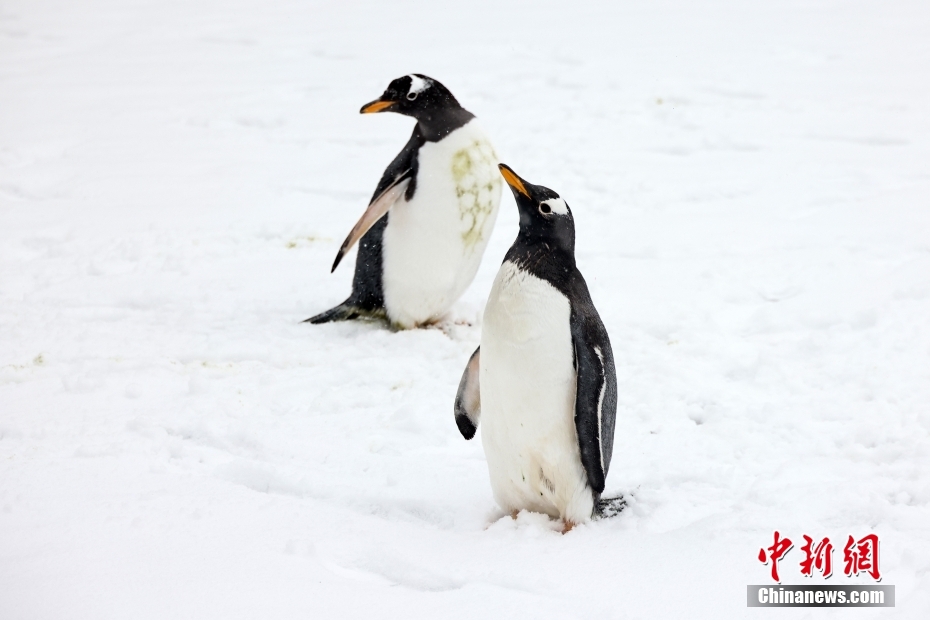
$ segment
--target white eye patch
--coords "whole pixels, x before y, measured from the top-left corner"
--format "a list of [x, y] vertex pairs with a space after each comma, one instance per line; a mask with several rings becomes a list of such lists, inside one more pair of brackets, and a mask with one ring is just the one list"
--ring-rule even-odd
[[428, 81], [413, 74], [410, 74], [411, 84], [408, 94], [419, 94], [424, 90], [430, 87], [431, 83]]
[[544, 204], [549, 206], [552, 212], [560, 215], [564, 215], [568, 213], [568, 209], [565, 201], [561, 198], [553, 198], [541, 202], [540, 204]]

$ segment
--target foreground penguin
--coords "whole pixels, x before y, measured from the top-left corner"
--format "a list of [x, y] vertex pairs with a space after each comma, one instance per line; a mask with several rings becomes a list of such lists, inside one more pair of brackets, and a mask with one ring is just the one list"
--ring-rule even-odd
[[362, 107], [361, 114], [390, 111], [413, 117], [418, 121], [408, 142], [385, 170], [368, 207], [342, 244], [332, 267], [333, 272], [347, 252], [360, 240], [351, 296], [340, 305], [306, 320], [314, 324], [361, 318], [386, 318], [394, 327], [409, 328], [431, 323], [445, 314], [473, 280], [496, 219], [501, 190], [495, 151], [472, 113], [466, 111], [441, 83], [422, 74], [412, 74], [393, 80], [380, 98]]
[[551, 189], [527, 183], [502, 163], [499, 170], [512, 189], [520, 215], [520, 230], [495, 280], [485, 309], [480, 345], [467, 364], [455, 402], [455, 420], [464, 438], [472, 439], [481, 418], [483, 442], [494, 496], [501, 507], [513, 514], [523, 509], [563, 519], [563, 532], [592, 518], [599, 503], [611, 459], [617, 399], [616, 374], [609, 337], [590, 297], [584, 278], [576, 267], [574, 255], [575, 233], [571, 211], [565, 201]]

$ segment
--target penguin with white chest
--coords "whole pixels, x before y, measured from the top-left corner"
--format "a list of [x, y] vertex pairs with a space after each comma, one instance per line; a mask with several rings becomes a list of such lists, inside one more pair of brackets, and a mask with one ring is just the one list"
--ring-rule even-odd
[[464, 109], [447, 88], [437, 81], [422, 74], [412, 74], [393, 80], [380, 98], [362, 107], [362, 114], [390, 111], [412, 117], [418, 121], [407, 144], [386, 168], [369, 205], [340, 248], [333, 265], [333, 272], [354, 244], [360, 242], [351, 295], [342, 304], [306, 320], [314, 324], [361, 318], [384, 318], [396, 328], [410, 328], [432, 323], [446, 313], [474, 279], [497, 216], [501, 190], [496, 153], [473, 114]]
[[616, 374], [610, 341], [574, 258], [575, 232], [571, 211], [565, 201], [550, 189], [528, 183], [503, 164], [499, 167], [514, 195], [520, 215], [520, 230], [495, 280], [485, 308], [480, 345], [469, 360], [460, 383], [454, 407], [456, 424], [465, 439], [472, 439], [480, 421], [493, 494], [500, 507], [514, 514], [523, 509], [563, 519], [563, 532], [591, 519], [597, 511], [611, 460], [617, 401]]

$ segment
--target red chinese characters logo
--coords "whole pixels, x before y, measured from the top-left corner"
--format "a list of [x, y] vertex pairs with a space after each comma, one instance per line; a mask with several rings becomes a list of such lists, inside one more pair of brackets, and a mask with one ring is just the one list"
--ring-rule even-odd
[[770, 554], [766, 555], [766, 548], [760, 549], [758, 558], [764, 565], [771, 561], [771, 573], [773, 580], [780, 583], [780, 579], [778, 575], [778, 561], [792, 548], [793, 544], [791, 540], [786, 538], [780, 538], [780, 532], [774, 531], [774, 541], [773, 545], [767, 548]]
[[801, 549], [805, 554], [805, 559], [800, 563], [801, 569], [801, 573], [806, 576], [812, 576], [812, 567], [821, 572], [824, 578], [829, 578], [832, 574], [832, 557], [833, 547], [828, 538], [824, 538], [813, 548], [813, 539], [806, 535], [802, 535], [806, 543]]
[[[850, 535], [844, 549], [844, 574], [850, 577], [865, 573], [877, 581], [882, 580], [879, 568], [879, 540], [877, 535], [870, 533], [857, 541]], [[802, 536], [805, 542], [801, 549], [805, 557], [800, 563], [800, 571], [802, 575], [811, 577], [816, 569], [825, 578], [829, 578], [833, 573], [832, 557], [834, 548], [828, 537], [823, 538], [815, 544], [814, 539], [806, 534]], [[773, 580], [780, 583], [778, 571], [778, 563], [793, 547], [792, 541], [786, 537], [782, 538], [780, 532], [775, 531], [773, 543], [770, 547], [759, 549], [758, 561], [768, 565], [771, 561], [771, 575]]]
[[881, 578], [878, 563], [879, 541], [876, 535], [870, 534], [857, 541], [850, 535], [844, 550], [844, 573], [848, 576], [858, 575], [861, 571], [867, 573], [878, 582]]

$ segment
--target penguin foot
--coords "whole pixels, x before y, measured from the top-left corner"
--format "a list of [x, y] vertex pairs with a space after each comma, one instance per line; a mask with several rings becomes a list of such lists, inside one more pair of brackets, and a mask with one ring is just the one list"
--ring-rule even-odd
[[432, 323], [420, 325], [420, 326], [439, 330], [451, 340], [460, 340], [459, 336], [461, 328], [469, 328], [474, 327], [474, 323], [466, 319], [453, 319], [447, 315], [436, 319]]

